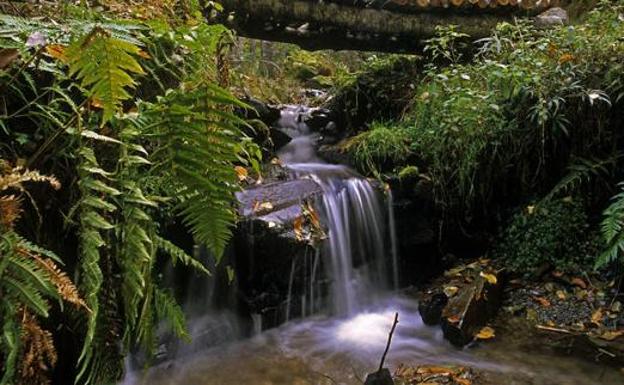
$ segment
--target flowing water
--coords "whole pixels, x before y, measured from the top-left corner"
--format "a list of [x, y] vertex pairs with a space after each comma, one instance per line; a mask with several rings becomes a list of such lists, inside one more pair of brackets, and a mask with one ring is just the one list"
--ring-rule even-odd
[[[314, 255], [304, 261], [311, 276], [304, 282], [309, 288], [301, 297], [302, 314], [316, 314], [303, 319], [290, 320], [293, 287], [297, 262], [293, 259], [290, 271], [285, 319], [291, 321], [275, 329], [262, 331], [261, 317], [252, 314], [254, 337], [245, 339], [226, 338], [228, 342], [163, 363], [140, 376], [135, 373], [127, 376], [125, 385], [149, 384], [154, 385], [303, 385], [362, 384], [367, 372], [375, 370], [381, 357], [395, 312], [399, 313], [399, 322], [386, 363], [392, 370], [402, 363], [409, 365], [428, 364], [454, 364], [471, 366], [488, 374], [484, 380], [491, 385], [513, 384], [558, 385], [611, 384], [624, 383], [624, 378], [619, 372], [563, 357], [543, 356], [534, 352], [528, 353], [511, 343], [494, 342], [468, 349], [458, 350], [445, 341], [439, 328], [422, 325], [415, 301], [394, 291], [399, 283], [399, 273], [392, 196], [379, 185], [361, 177], [345, 166], [323, 163], [315, 153], [316, 138], [302, 119], [308, 110], [299, 106], [285, 107], [278, 126], [294, 139], [280, 151], [280, 157], [293, 178], [310, 178], [322, 187], [323, 195], [317, 205], [327, 229], [327, 239]], [[207, 309], [203, 322], [226, 323], [223, 333], [227, 336], [234, 328], [235, 320], [226, 313], [214, 313]], [[315, 287], [322, 274], [331, 278], [330, 308], [322, 309], [321, 293]], [[192, 322], [193, 327], [200, 329], [206, 324]]]

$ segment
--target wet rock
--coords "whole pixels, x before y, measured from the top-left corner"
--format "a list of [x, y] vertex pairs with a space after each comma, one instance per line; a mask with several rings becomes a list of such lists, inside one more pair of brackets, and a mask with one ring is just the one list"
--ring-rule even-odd
[[388, 368], [384, 368], [374, 373], [368, 374], [366, 379], [364, 385], [394, 385], [394, 382]]
[[246, 97], [241, 100], [252, 108], [240, 109], [238, 113], [247, 119], [257, 119], [262, 121], [267, 125], [272, 125], [275, 121], [279, 119], [280, 115], [280, 110], [276, 107], [251, 97]]
[[432, 295], [424, 298], [419, 302], [418, 310], [420, 314], [423, 321], [426, 325], [435, 325], [440, 324], [442, 315], [442, 311], [448, 302], [448, 297], [443, 293], [436, 293]]
[[459, 293], [451, 299], [442, 312], [442, 329], [444, 333], [444, 337], [454, 345], [460, 347], [465, 345], [472, 341], [474, 337], [487, 322], [494, 317], [500, 306], [503, 285], [500, 274], [495, 280], [491, 279], [486, 279], [483, 275], [478, 275], [472, 283], [460, 289]]
[[559, 25], [564, 25], [568, 23], [569, 19], [567, 11], [562, 8], [558, 7], [554, 7], [549, 9], [535, 17], [535, 21], [536, 25], [540, 27], [549, 27]]
[[329, 109], [321, 108], [315, 108], [309, 110], [308, 114], [304, 117], [304, 121], [312, 131], [324, 133], [326, 132], [328, 128], [335, 127], [334, 119], [332, 113]]
[[[295, 219], [292, 215], [299, 215], [291, 210], [293, 206], [298, 207], [303, 201], [313, 198], [322, 192], [321, 187], [316, 183], [310, 179], [300, 179], [281, 182], [276, 182], [264, 185], [257, 186], [243, 191], [236, 194], [240, 205], [239, 211], [242, 216], [247, 217], [257, 217], [268, 222], [276, 216], [280, 217], [280, 223], [285, 223]], [[270, 217], [269, 214], [275, 214]]]

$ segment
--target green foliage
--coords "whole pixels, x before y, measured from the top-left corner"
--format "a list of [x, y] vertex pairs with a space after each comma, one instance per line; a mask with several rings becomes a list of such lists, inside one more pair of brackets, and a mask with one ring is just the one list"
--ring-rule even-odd
[[380, 166], [387, 164], [396, 164], [404, 161], [410, 156], [409, 139], [408, 132], [403, 128], [392, 123], [373, 122], [369, 130], [365, 131], [350, 139], [346, 147], [349, 152], [361, 169], [378, 174]]
[[610, 205], [604, 210], [603, 217], [601, 224], [601, 230], [605, 246], [603, 251], [598, 257], [595, 263], [596, 268], [604, 267], [611, 263], [618, 261], [623, 262], [624, 248], [624, 183], [619, 183], [621, 191], [613, 197]]
[[101, 122], [102, 126], [111, 120], [115, 113], [120, 112], [122, 102], [132, 97], [125, 88], [136, 87], [136, 82], [132, 79], [132, 74], [143, 74], [144, 72], [135, 57], [140, 51], [139, 47], [133, 44], [111, 36], [109, 32], [100, 28], [95, 28], [92, 32], [73, 43], [66, 52], [69, 64], [69, 74], [81, 81], [81, 86], [87, 90], [86, 94], [91, 100], [91, 104], [102, 108], [103, 112]]
[[[410, 133], [413, 152], [428, 166], [424, 171], [431, 179], [439, 207], [461, 216], [487, 215], [497, 208], [493, 204], [497, 197], [505, 196], [509, 199], [518, 199], [534, 194], [547, 194], [562, 176], [562, 170], [568, 168], [578, 174], [577, 159], [613, 159], [617, 157], [614, 145], [619, 131], [611, 116], [622, 89], [624, 79], [621, 65], [624, 54], [624, 43], [620, 38], [624, 32], [624, 24], [618, 18], [622, 11], [622, 4], [605, 3], [578, 25], [538, 31], [530, 22], [501, 23], [492, 37], [480, 41], [481, 47], [475, 59], [467, 64], [461, 63], [455, 41], [463, 37], [445, 30], [438, 37], [429, 41], [428, 52], [448, 65], [442, 68], [430, 66], [402, 123]], [[573, 174], [561, 182], [568, 187], [579, 180]], [[562, 189], [562, 185], [555, 188], [554, 193]]]
[[[239, 188], [234, 166], [243, 164], [258, 168], [259, 149], [238, 129], [246, 123], [231, 113], [235, 106], [244, 106], [229, 92], [215, 85], [223, 79], [214, 58], [230, 35], [223, 26], [209, 26], [198, 21], [173, 27], [160, 19], [144, 24], [98, 22], [79, 20], [62, 23], [4, 17], [0, 21], [0, 48], [17, 48], [19, 54], [0, 75], [0, 86], [8, 91], [0, 97], [4, 105], [0, 126], [0, 156], [56, 170], [69, 182], [60, 207], [67, 222], [67, 232], [73, 232], [79, 241], [76, 251], [63, 244], [68, 252], [63, 258], [75, 271], [84, 302], [77, 295], [62, 298], [90, 309], [82, 314], [75, 330], [83, 340], [75, 382], [83, 384], [115, 383], [123, 371], [123, 355], [138, 346], [151, 356], [158, 341], [158, 325], [164, 320], [178, 337], [187, 338], [184, 315], [169, 289], [163, 288], [156, 261], [163, 258], [190, 266], [207, 275], [209, 269], [163, 236], [159, 218], [181, 216], [199, 243], [203, 243], [220, 258], [236, 218], [234, 193]], [[59, 299], [61, 289], [49, 283], [50, 275], [58, 281], [61, 273], [47, 265], [39, 265], [38, 256], [48, 257], [52, 254], [16, 236], [6, 237], [2, 231], [0, 267], [0, 318], [3, 331], [0, 353], [3, 383], [14, 383], [19, 374], [14, 370], [20, 357], [20, 326], [16, 311], [24, 309], [43, 318], [49, 315], [47, 299]], [[54, 240], [61, 232], [53, 226], [32, 226], [37, 237]], [[44, 33], [47, 46], [30, 48], [23, 43], [35, 32]], [[51, 210], [41, 213], [34, 207], [24, 219], [40, 218], [45, 222]], [[20, 253], [37, 254], [33, 261], [4, 257], [7, 252], [20, 257]], [[23, 180], [47, 180], [39, 174], [31, 172]], [[0, 214], [0, 225], [7, 218]], [[16, 261], [5, 268], [5, 261]], [[45, 367], [36, 361], [34, 367]]]
[[522, 272], [531, 272], [546, 264], [561, 271], [578, 272], [578, 270], [589, 267], [598, 247], [596, 233], [589, 230], [588, 218], [581, 203], [568, 197], [563, 199], [553, 200], [539, 206], [528, 206], [513, 216], [509, 224], [502, 233], [501, 240], [494, 251], [494, 255], [505, 259], [510, 269]]

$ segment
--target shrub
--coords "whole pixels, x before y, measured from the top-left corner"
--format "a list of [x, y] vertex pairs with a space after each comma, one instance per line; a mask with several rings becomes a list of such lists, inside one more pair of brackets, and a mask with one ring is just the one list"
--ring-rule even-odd
[[382, 167], [398, 163], [404, 161], [411, 153], [410, 149], [408, 132], [403, 128], [392, 123], [374, 122], [368, 131], [365, 131], [350, 139], [346, 145], [346, 149], [348, 150], [360, 169], [378, 174]]
[[591, 266], [592, 260], [596, 254], [598, 244], [597, 231], [591, 231], [583, 205], [580, 201], [567, 198], [549, 201], [541, 205], [532, 205], [522, 209], [514, 215], [509, 224], [502, 234], [501, 241], [494, 251], [494, 255], [505, 259], [512, 271], [529, 272], [547, 264], [561, 271], [577, 271]]

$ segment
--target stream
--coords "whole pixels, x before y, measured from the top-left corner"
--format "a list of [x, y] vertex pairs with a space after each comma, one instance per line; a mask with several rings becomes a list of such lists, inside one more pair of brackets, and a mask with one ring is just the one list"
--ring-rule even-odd
[[[277, 153], [292, 179], [310, 178], [321, 187], [323, 194], [317, 205], [327, 229], [327, 238], [316, 258], [322, 258], [324, 270], [322, 275], [317, 260], [313, 264], [308, 291], [303, 296], [303, 307], [322, 310], [302, 319], [291, 320], [276, 328], [265, 330], [256, 321], [255, 336], [249, 337], [230, 335], [214, 347], [179, 355], [144, 372], [130, 371], [122, 385], [248, 385], [349, 385], [362, 384], [366, 374], [376, 369], [384, 349], [395, 312], [399, 312], [399, 321], [386, 362], [392, 372], [400, 364], [412, 365], [431, 364], [468, 366], [487, 374], [484, 379], [489, 384], [575, 385], [624, 383], [622, 374], [615, 370], [565, 356], [541, 355], [502, 337], [459, 350], [444, 340], [440, 328], [426, 326], [422, 323], [415, 299], [397, 290], [399, 278], [397, 249], [391, 195], [375, 182], [365, 179], [346, 166], [327, 164], [316, 155], [315, 146], [318, 134], [311, 132], [304, 119], [309, 109], [299, 106], [286, 106], [276, 126], [293, 139]], [[331, 278], [328, 306], [315, 303], [322, 296], [317, 284], [323, 274]], [[236, 317], [225, 317], [206, 308], [206, 319], [227, 325], [226, 330], [235, 330]], [[291, 303], [289, 288], [287, 304]]]

